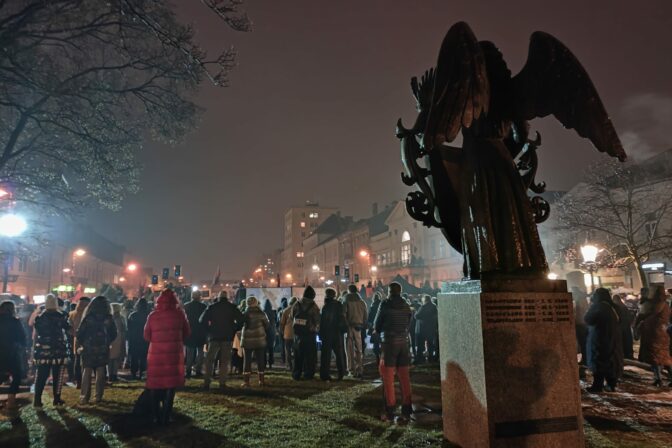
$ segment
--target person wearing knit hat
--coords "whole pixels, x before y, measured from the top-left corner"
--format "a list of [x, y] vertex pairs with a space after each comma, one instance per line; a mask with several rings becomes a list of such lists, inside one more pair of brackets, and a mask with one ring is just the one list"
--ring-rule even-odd
[[292, 375], [294, 380], [307, 379], [313, 379], [315, 372], [317, 360], [317, 354], [316, 335], [319, 328], [320, 312], [314, 301], [316, 295], [315, 291], [311, 286], [307, 286], [304, 291], [303, 296], [291, 309], [291, 317], [295, 338], [295, 359], [293, 373]]
[[66, 316], [58, 309], [58, 301], [54, 295], [48, 294], [45, 301], [45, 310], [36, 318], [34, 327], [36, 335], [36, 340], [34, 348], [34, 362], [37, 367], [37, 375], [35, 384], [34, 407], [38, 409], [42, 409], [42, 395], [48, 378], [51, 372], [53, 388], [53, 403], [55, 407], [65, 404], [61, 399], [61, 391], [65, 373], [65, 367], [69, 361], [70, 353], [68, 342], [68, 336], [70, 329]]

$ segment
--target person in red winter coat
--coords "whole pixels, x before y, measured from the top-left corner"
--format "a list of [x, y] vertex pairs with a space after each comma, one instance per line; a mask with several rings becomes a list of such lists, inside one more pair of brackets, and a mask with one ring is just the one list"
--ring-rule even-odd
[[144, 330], [144, 338], [149, 344], [147, 363], [147, 373], [146, 388], [151, 391], [155, 418], [159, 424], [167, 424], [169, 421], [175, 395], [175, 388], [185, 385], [184, 340], [190, 336], [191, 330], [184, 311], [178, 307], [178, 300], [174, 292], [166, 288], [157, 299], [156, 308], [148, 317]]

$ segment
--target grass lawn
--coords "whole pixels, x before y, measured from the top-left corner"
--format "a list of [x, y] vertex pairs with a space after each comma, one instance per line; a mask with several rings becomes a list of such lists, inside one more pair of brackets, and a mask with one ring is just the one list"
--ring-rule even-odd
[[[46, 396], [44, 410], [39, 412], [27, 405], [14, 415], [0, 414], [0, 447], [124, 447], [313, 447], [380, 447], [397, 446], [401, 447], [442, 446], [440, 419], [433, 419], [404, 426], [386, 424], [379, 420], [382, 399], [380, 387], [371, 380], [359, 381], [347, 379], [341, 382], [326, 383], [318, 380], [295, 382], [283, 371], [277, 370], [267, 376], [267, 386], [262, 389], [255, 385], [254, 376], [251, 389], [240, 389], [240, 378], [230, 379], [231, 390], [221, 394], [216, 388], [217, 382], [209, 393], [199, 390], [202, 380], [189, 380], [185, 388], [177, 393], [172, 423], [167, 427], [139, 425], [130, 414], [135, 400], [142, 391], [143, 384], [139, 382], [120, 382], [105, 391], [104, 404], [83, 407], [77, 406], [78, 390], [64, 387], [63, 397], [68, 405], [59, 409], [51, 407]], [[415, 392], [440, 398], [438, 368], [414, 368]]]

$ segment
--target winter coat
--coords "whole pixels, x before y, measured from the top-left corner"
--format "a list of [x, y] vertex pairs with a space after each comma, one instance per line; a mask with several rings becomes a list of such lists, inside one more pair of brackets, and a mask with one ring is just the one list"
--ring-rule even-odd
[[614, 306], [619, 316], [619, 323], [622, 341], [624, 358], [633, 359], [633, 337], [632, 326], [634, 317], [633, 315], [624, 303], [620, 303], [614, 302]]
[[666, 330], [668, 324], [670, 319], [670, 308], [664, 300], [657, 303], [652, 302], [651, 305], [645, 314], [638, 316], [637, 320], [641, 322], [639, 325], [639, 331], [641, 339], [638, 359], [642, 362], [652, 364], [663, 366], [668, 366], [672, 365], [669, 348], [670, 341], [670, 337]]
[[284, 340], [293, 340], [294, 336], [293, 326], [293, 322], [291, 317], [291, 313], [292, 307], [287, 307], [281, 312], [280, 321], [279, 327], [282, 334]]
[[[318, 307], [314, 302], [314, 299], [303, 297], [292, 306], [291, 311], [290, 319], [293, 323], [293, 329], [296, 336], [311, 336], [318, 332], [320, 320], [320, 311]], [[305, 326], [301, 321], [305, 321]], [[304, 334], [298, 334], [302, 332]]]
[[607, 299], [592, 304], [585, 315], [584, 320], [589, 327], [587, 343], [588, 364], [594, 374], [601, 374], [608, 378], [619, 378], [623, 371], [623, 350], [619, 316], [611, 300], [607, 296]]
[[36, 318], [34, 327], [36, 334], [36, 339], [34, 351], [34, 363], [37, 365], [62, 365], [68, 363], [71, 353], [68, 344], [68, 335], [70, 331], [70, 326], [64, 313], [54, 310], [45, 310]]
[[128, 348], [131, 355], [136, 356], [146, 356], [149, 344], [145, 341], [143, 333], [144, 333], [144, 329], [149, 313], [146, 311], [136, 310], [129, 315], [127, 327]]
[[415, 314], [415, 333], [424, 337], [430, 338], [434, 338], [438, 332], [438, 311], [437, 306], [430, 302], [422, 305]]
[[244, 322], [241, 334], [241, 347], [244, 349], [255, 349], [267, 347], [267, 338], [268, 328], [270, 324], [266, 314], [257, 306], [250, 306], [246, 311], [244, 315]]
[[368, 321], [368, 312], [366, 304], [358, 293], [349, 293], [345, 296], [344, 305], [345, 316], [347, 324], [351, 327], [356, 327], [365, 328]]
[[108, 364], [110, 357], [110, 344], [117, 338], [117, 328], [113, 318], [110, 314], [92, 313], [90, 312], [85, 315], [81, 322], [76, 335], [78, 341], [78, 345], [81, 349], [82, 366], [85, 368], [95, 368], [104, 366]]
[[376, 317], [374, 323], [374, 328], [377, 333], [382, 335], [382, 340], [387, 343], [393, 343], [404, 342], [408, 340], [409, 328], [413, 312], [407, 302], [400, 296], [391, 294], [389, 298], [381, 303]]
[[22, 373], [23, 367], [23, 353], [27, 344], [27, 339], [22, 325], [19, 319], [9, 314], [0, 314], [0, 376], [5, 373], [10, 372]]
[[77, 305], [75, 309], [69, 313], [68, 321], [71, 327], [71, 332], [74, 338], [72, 351], [75, 355], [77, 352], [77, 339], [76, 337], [77, 331], [81, 323], [85, 310], [89, 303], [80, 301]]
[[267, 330], [267, 345], [272, 346], [274, 344], [276, 333], [277, 311], [272, 309], [264, 309], [264, 313], [265, 313], [270, 324]]
[[115, 324], [117, 334], [115, 338], [112, 342], [110, 348], [110, 360], [122, 359], [126, 357], [126, 333], [127, 329], [124, 317], [120, 315], [113, 315], [113, 320]]
[[321, 340], [333, 340], [342, 336], [347, 330], [347, 325], [345, 321], [345, 316], [343, 306], [340, 302], [332, 298], [325, 298], [325, 302], [321, 311], [320, 328], [319, 332]]
[[185, 345], [191, 347], [201, 347], [206, 343], [207, 337], [207, 327], [198, 321], [207, 308], [207, 305], [199, 301], [192, 300], [183, 307], [191, 329], [191, 334], [185, 341]]
[[144, 330], [144, 338], [149, 344], [149, 348], [147, 360], [147, 374], [146, 389], [170, 389], [183, 386], [185, 381], [184, 348], [183, 341], [190, 336], [190, 329], [188, 321], [184, 312], [178, 308], [178, 302], [174, 294], [166, 295], [162, 294], [157, 300], [156, 309], [149, 315]]
[[243, 321], [243, 316], [240, 310], [234, 305], [226, 300], [221, 300], [208, 306], [204, 313], [199, 317], [199, 322], [205, 326], [209, 341], [232, 341], [236, 332], [237, 332]]

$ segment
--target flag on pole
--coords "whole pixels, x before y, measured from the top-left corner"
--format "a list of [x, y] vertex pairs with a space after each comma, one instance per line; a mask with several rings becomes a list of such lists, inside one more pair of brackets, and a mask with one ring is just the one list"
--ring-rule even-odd
[[219, 265], [216, 273], [213, 279], [212, 287], [213, 285], [213, 287], [220, 283], [221, 270]]

